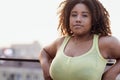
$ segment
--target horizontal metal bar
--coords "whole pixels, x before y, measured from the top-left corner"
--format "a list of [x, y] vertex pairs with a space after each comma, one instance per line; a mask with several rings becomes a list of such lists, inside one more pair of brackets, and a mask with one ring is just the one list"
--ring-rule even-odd
[[33, 62], [39, 62], [39, 60], [37, 59], [30, 59], [18, 58], [0, 58], [0, 60], [13, 61], [20, 61]]
[[[30, 59], [18, 58], [0, 58], [0, 60], [13, 61], [18, 61], [31, 62], [41, 62], [37, 59]], [[107, 66], [111, 66], [115, 63], [113, 62], [109, 62], [108, 61]]]

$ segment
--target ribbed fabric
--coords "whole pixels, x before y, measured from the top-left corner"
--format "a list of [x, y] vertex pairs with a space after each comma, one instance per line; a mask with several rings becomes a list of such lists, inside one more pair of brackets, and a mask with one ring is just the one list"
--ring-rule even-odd
[[53, 79], [54, 80], [101, 80], [102, 75], [104, 71], [107, 61], [107, 60], [102, 57], [99, 50], [98, 45], [98, 35], [94, 35], [93, 42], [91, 49], [87, 52], [82, 55], [75, 57], [70, 57], [64, 54], [64, 49], [66, 45], [70, 38], [70, 36], [67, 36], [64, 40], [61, 46], [51, 64], [50, 70], [50, 74]]

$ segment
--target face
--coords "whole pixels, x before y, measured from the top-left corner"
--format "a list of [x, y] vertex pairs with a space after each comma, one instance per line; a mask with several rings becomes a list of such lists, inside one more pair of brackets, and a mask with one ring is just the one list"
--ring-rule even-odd
[[78, 35], [89, 34], [91, 29], [91, 20], [92, 22], [91, 18], [91, 14], [89, 10], [86, 5], [85, 5], [81, 3], [77, 4], [76, 4], [71, 11], [70, 16], [70, 28], [74, 35]]

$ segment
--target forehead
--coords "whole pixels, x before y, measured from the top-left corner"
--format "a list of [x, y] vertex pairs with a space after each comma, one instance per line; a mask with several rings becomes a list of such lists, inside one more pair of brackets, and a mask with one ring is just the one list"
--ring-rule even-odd
[[79, 3], [75, 5], [71, 11], [72, 12], [85, 12], [90, 13], [89, 9], [86, 5], [82, 3]]

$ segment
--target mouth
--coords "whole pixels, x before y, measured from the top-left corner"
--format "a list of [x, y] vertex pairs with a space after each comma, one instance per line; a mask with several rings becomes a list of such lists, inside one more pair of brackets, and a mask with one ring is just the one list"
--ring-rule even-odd
[[77, 24], [72, 26], [75, 28], [80, 28], [84, 26], [82, 25]]

